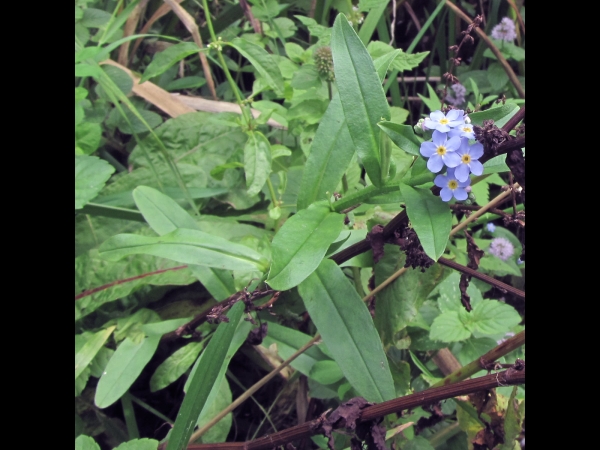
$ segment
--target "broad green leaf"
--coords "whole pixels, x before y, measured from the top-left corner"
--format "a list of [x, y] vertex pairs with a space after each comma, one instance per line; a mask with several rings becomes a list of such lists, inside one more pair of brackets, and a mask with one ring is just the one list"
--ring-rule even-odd
[[291, 81], [291, 85], [294, 89], [303, 90], [307, 90], [311, 88], [317, 88], [322, 85], [322, 81], [318, 70], [314, 64], [305, 64], [294, 74]]
[[315, 201], [327, 199], [326, 192], [332, 195], [351, 161], [354, 153], [354, 146], [344, 116], [341, 102], [337, 93], [330, 103], [320, 123], [312, 143], [311, 150], [306, 162], [297, 201], [297, 210], [306, 208]]
[[239, 38], [235, 38], [228, 44], [235, 48], [243, 57], [247, 59], [258, 73], [263, 77], [278, 96], [282, 96], [284, 89], [283, 78], [276, 62], [274, 58], [261, 47], [247, 40]]
[[100, 246], [99, 251], [101, 256], [111, 261], [117, 261], [126, 256], [134, 254], [148, 254], [173, 260], [186, 264], [195, 264], [222, 269], [248, 271], [257, 270], [265, 272], [268, 266], [268, 261], [259, 253], [243, 245], [230, 242], [224, 239], [201, 231], [181, 228], [160, 237], [149, 237], [130, 234], [120, 234], [109, 239]]
[[174, 382], [192, 366], [204, 346], [204, 341], [200, 342], [192, 342], [177, 350], [157, 367], [150, 380], [150, 391], [154, 392], [164, 388]]
[[114, 448], [114, 450], [156, 450], [158, 447], [159, 441], [153, 439], [145, 438], [140, 439], [136, 439], [125, 442]]
[[475, 330], [482, 334], [493, 334], [502, 333], [510, 330], [521, 322], [521, 317], [513, 307], [505, 303], [495, 300], [484, 300], [474, 306], [471, 312], [471, 319]]
[[516, 441], [522, 430], [522, 422], [523, 418], [520, 410], [519, 403], [515, 398], [519, 387], [515, 385], [512, 390], [508, 401], [504, 423], [504, 443], [499, 450], [512, 450], [517, 447], [520, 448]]
[[146, 323], [142, 324], [140, 328], [143, 333], [147, 336], [151, 336], [156, 335], [162, 336], [162, 335], [173, 331], [190, 321], [191, 317], [181, 318], [173, 319], [157, 322]]
[[84, 154], [88, 155], [97, 150], [100, 145], [102, 136], [102, 126], [97, 123], [84, 122], [77, 125], [75, 129], [75, 145], [82, 150]]
[[95, 397], [95, 404], [100, 408], [105, 408], [111, 405], [119, 399], [130, 387], [135, 381], [154, 354], [160, 340], [160, 336], [145, 337], [139, 344], [134, 343], [130, 338], [126, 338], [117, 348], [107, 365], [104, 372], [97, 385]]
[[[232, 403], [232, 395], [229, 383], [226, 377], [219, 377], [215, 383], [219, 383], [219, 388], [215, 390], [218, 394], [214, 396], [214, 401], [212, 401], [210, 396], [198, 419], [197, 426], [202, 427], [205, 425], [224, 409]], [[200, 441], [203, 443], [216, 443], [225, 442], [233, 422], [233, 414], [229, 413], [220, 420], [204, 434], [201, 436]]]
[[[375, 304], [376, 310], [374, 322], [385, 348], [395, 343], [395, 335], [409, 325], [417, 316], [418, 312], [429, 293], [444, 275], [443, 267], [438, 264], [434, 264], [423, 273], [418, 269], [409, 268], [407, 272], [377, 294], [377, 300]], [[384, 254], [382, 258], [375, 266], [375, 284], [379, 285], [405, 265], [405, 257], [397, 246], [386, 244], [384, 248]]]
[[504, 261], [499, 258], [491, 255], [487, 255], [480, 259], [480, 270], [491, 272], [496, 275], [501, 276], [510, 275], [519, 276], [523, 276], [519, 268], [515, 263], [514, 258]]
[[517, 113], [520, 108], [518, 105], [511, 103], [507, 103], [498, 107], [488, 109], [484, 111], [468, 114], [472, 124], [473, 125], [483, 126], [483, 120], [494, 120], [494, 124], [500, 128], [512, 117]]
[[[75, 301], [75, 319], [77, 320], [91, 313], [104, 304], [127, 296], [150, 285], [158, 286], [173, 285], [187, 285], [196, 281], [189, 269], [174, 261], [159, 258], [149, 255], [136, 255], [117, 262], [110, 262], [98, 256], [98, 251], [94, 249], [76, 257], [75, 262], [75, 295], [80, 294], [85, 291], [100, 288], [97, 292], [92, 291]], [[93, 229], [99, 234], [102, 229]], [[114, 219], [105, 219], [115, 222], [120, 222]], [[105, 231], [112, 230], [108, 226]], [[100, 223], [99, 221], [93, 220], [91, 222]]]
[[75, 155], [75, 209], [79, 209], [96, 197], [108, 179], [115, 170], [115, 168], [107, 162], [95, 156], [83, 155]]
[[100, 447], [91, 436], [81, 435], [75, 439], [75, 450], [100, 450]]
[[187, 447], [190, 438], [199, 416], [217, 379], [227, 352], [244, 309], [244, 302], [238, 302], [231, 309], [227, 315], [230, 321], [220, 323], [203, 354], [202, 363], [191, 378], [188, 390], [179, 411], [166, 448], [168, 450], [181, 450]]
[[244, 165], [246, 177], [246, 182], [248, 189], [248, 195], [253, 196], [260, 192], [269, 176], [271, 169], [271, 149], [270, 144], [266, 137], [259, 131], [249, 131], [248, 138], [244, 148]]
[[371, 181], [377, 186], [383, 186], [381, 172], [379, 150], [379, 139], [380, 129], [376, 124], [382, 120], [390, 120], [390, 111], [384, 91], [370, 55], [352, 27], [348, 23], [346, 16], [340, 13], [335, 20], [332, 32], [331, 45], [337, 85], [347, 125], [358, 154], [364, 166]]
[[143, 75], [138, 83], [143, 83], [148, 80], [163, 73], [179, 61], [202, 50], [193, 42], [183, 42], [171, 46], [155, 55], [152, 61], [146, 68]]
[[[308, 342], [312, 337], [297, 330], [280, 325], [274, 322], [268, 322], [268, 334], [263, 340], [263, 346], [268, 347], [276, 343], [278, 353], [281, 358], [285, 360]], [[313, 346], [297, 357], [290, 365], [304, 375], [309, 376], [311, 369], [317, 362], [329, 359], [321, 352], [320, 347]]]
[[[376, 57], [370, 52], [374, 59], [373, 63], [379, 77], [382, 82], [384, 79], [390, 66], [396, 57], [402, 53], [402, 49], [397, 49], [378, 57]], [[369, 51], [369, 46], [367, 48]]]
[[133, 81], [130, 75], [122, 69], [118, 67], [111, 65], [106, 64], [101, 67], [101, 69], [121, 92], [125, 95], [128, 95], [131, 91], [133, 87]]
[[274, 237], [272, 244], [272, 264], [267, 282], [274, 290], [287, 290], [299, 284], [316, 269], [323, 258], [329, 246], [338, 236], [343, 227], [343, 215], [331, 211], [328, 206], [324, 206], [320, 204], [313, 204], [308, 208], [299, 212], [287, 220]]
[[[180, 228], [185, 228], [201, 230], [200, 225], [188, 213], [169, 197], [154, 189], [144, 186], [140, 186], [133, 191], [136, 204], [153, 230], [162, 235]], [[189, 269], [207, 289], [216, 300], [220, 301], [235, 293], [233, 279], [229, 271], [192, 264]]]
[[460, 319], [460, 311], [450, 311], [441, 314], [435, 318], [431, 326], [430, 335], [430, 340], [437, 340], [445, 342], [450, 342], [461, 341], [467, 339], [471, 336], [471, 332]]
[[309, 377], [321, 384], [326, 385], [333, 384], [341, 380], [344, 376], [337, 362], [330, 360], [326, 360], [322, 361], [317, 361], [312, 367], [310, 372]]
[[94, 334], [75, 355], [75, 380], [82, 373], [84, 369], [88, 367], [96, 355], [100, 350], [110, 335], [116, 327], [115, 325]]
[[504, 155], [499, 155], [487, 161], [483, 164], [484, 168], [483, 174], [489, 174], [503, 172], [508, 172], [510, 169], [505, 162], [507, 154], [502, 154]]
[[460, 278], [460, 274], [454, 271], [436, 287], [436, 291], [439, 293], [438, 306], [441, 312], [444, 313], [451, 311], [458, 311], [465, 308], [463, 307], [461, 301], [461, 295], [459, 286]]
[[391, 139], [400, 149], [410, 154], [418, 156], [420, 155], [420, 147], [421, 143], [415, 134], [412, 126], [408, 125], [403, 125], [387, 121], [378, 123], [378, 125]]
[[460, 363], [464, 366], [475, 360], [478, 360], [483, 355], [498, 345], [494, 339], [488, 338], [477, 338], [471, 337], [464, 342], [457, 356]]
[[157, 190], [146, 186], [139, 186], [133, 190], [133, 197], [137, 207], [153, 230], [157, 232], [160, 236], [176, 230], [178, 228], [199, 229], [196, 221], [171, 198]]
[[444, 253], [448, 239], [452, 224], [452, 217], [450, 209], [447, 202], [443, 202], [440, 198], [436, 196], [428, 189], [412, 187], [400, 182], [400, 191], [406, 204], [406, 209], [408, 217], [415, 231], [426, 254], [435, 261]]
[[299, 285], [298, 290], [311, 317], [329, 350], [340, 367], [345, 377], [359, 394], [369, 401], [380, 402], [395, 398], [395, 389], [388, 362], [379, 337], [368, 309], [342, 271], [332, 260], [325, 259], [311, 275]]

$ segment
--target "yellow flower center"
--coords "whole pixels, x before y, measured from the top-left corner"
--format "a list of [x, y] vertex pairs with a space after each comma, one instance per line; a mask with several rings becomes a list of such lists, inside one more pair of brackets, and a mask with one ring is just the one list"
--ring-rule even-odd
[[468, 164], [471, 162], [471, 158], [469, 154], [466, 154], [462, 155], [461, 159], [463, 163]]
[[455, 180], [450, 180], [448, 183], [448, 187], [452, 190], [458, 189], [457, 188], [458, 186], [458, 182]]
[[442, 118], [439, 122], [440, 124], [445, 125], [449, 123], [449, 120], [446, 118]]
[[472, 132], [472, 128], [466, 126], [462, 128], [462, 131], [469, 133]]
[[442, 156], [446, 154], [447, 152], [447, 150], [445, 146], [441, 145], [437, 147], [436, 151], [438, 155]]

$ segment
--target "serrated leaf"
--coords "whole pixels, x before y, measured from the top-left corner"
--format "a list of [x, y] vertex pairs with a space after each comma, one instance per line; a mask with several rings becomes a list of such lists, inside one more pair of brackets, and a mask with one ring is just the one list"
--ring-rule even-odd
[[83, 346], [75, 355], [75, 380], [82, 373], [85, 368], [87, 368], [114, 330], [117, 326], [111, 326], [94, 334], [93, 336], [89, 338]]
[[270, 174], [271, 170], [271, 150], [270, 143], [263, 134], [257, 131], [249, 131], [248, 138], [244, 148], [244, 165], [248, 190], [247, 192], [249, 196], [253, 196], [259, 193], [264, 185]]
[[114, 450], [157, 450], [159, 442], [154, 439], [144, 438], [141, 439], [135, 439], [125, 442], [114, 448]]
[[238, 302], [232, 307], [227, 315], [231, 322], [221, 322], [203, 354], [203, 363], [195, 372], [190, 381], [188, 390], [179, 411], [166, 448], [168, 450], [181, 450], [187, 447], [190, 438], [199, 416], [219, 375], [224, 359], [244, 310], [244, 302]]
[[508, 401], [504, 423], [504, 443], [499, 450], [513, 450], [517, 444], [516, 440], [520, 434], [522, 429], [522, 422], [523, 418], [520, 413], [519, 403], [515, 398], [518, 390], [518, 386], [514, 386]]
[[163, 51], [156, 54], [153, 59], [147, 67], [139, 82], [139, 83], [143, 83], [148, 80], [165, 72], [179, 61], [201, 50], [194, 42], [183, 42], [168, 47], [168, 48]]
[[[409, 325], [416, 318], [420, 308], [430, 292], [444, 275], [443, 267], [435, 263], [423, 273], [417, 269], [410, 269], [403, 275], [381, 291], [377, 296], [376, 309], [374, 321], [385, 348], [394, 343], [395, 335]], [[384, 254], [380, 261], [375, 265], [375, 284], [379, 285], [405, 265], [405, 258], [398, 247], [394, 245], [386, 244], [384, 248]]]
[[412, 187], [400, 182], [400, 191], [406, 204], [406, 211], [411, 224], [418, 236], [421, 244], [426, 254], [435, 261], [444, 253], [449, 236], [452, 224], [452, 215], [448, 203], [443, 201], [428, 189]]
[[115, 168], [107, 162], [95, 156], [83, 155], [75, 155], [75, 209], [79, 209], [96, 197], [107, 181], [115, 170]]
[[[402, 53], [402, 49], [396, 49], [379, 57], [375, 57], [371, 51], [370, 52], [374, 59], [373, 62], [378, 75], [381, 81], [384, 79], [390, 66], [396, 57]], [[370, 50], [371, 43], [369, 43], [368, 50]]]
[[377, 124], [391, 139], [401, 150], [413, 155], [420, 156], [420, 149], [421, 143], [415, 134], [412, 126], [408, 125], [403, 125], [391, 122], [384, 121]]
[[421, 98], [424, 103], [429, 109], [432, 112], [441, 109], [441, 103], [436, 92], [428, 82], [426, 85], [428, 90], [429, 98], [424, 96], [420, 93], [416, 94]]
[[342, 271], [332, 260], [325, 259], [313, 273], [299, 285], [298, 290], [311, 317], [329, 350], [345, 376], [355, 390], [368, 401], [379, 402], [395, 398], [395, 388], [385, 353], [368, 309]]
[[111, 405], [115, 402], [127, 391], [137, 378], [154, 354], [160, 340], [160, 336], [145, 337], [138, 345], [128, 337], [119, 345], [107, 365], [104, 372], [97, 385], [94, 403], [100, 408], [105, 408]]
[[230, 242], [222, 238], [200, 231], [181, 228], [160, 237], [149, 237], [130, 234], [121, 234], [113, 237], [104, 242], [99, 248], [100, 255], [104, 258], [113, 261], [117, 261], [126, 256], [134, 254], [147, 254], [165, 258], [187, 264], [194, 264], [230, 270], [252, 271], [257, 270], [265, 272], [268, 266], [268, 261], [259, 253], [243, 245]]
[[285, 222], [273, 239], [272, 246], [272, 264], [267, 282], [274, 290], [286, 290], [298, 285], [318, 267], [329, 246], [338, 236], [343, 227], [343, 215], [331, 211], [329, 207], [318, 204], [314, 204], [304, 210], [300, 211]]
[[382, 120], [389, 120], [390, 116], [389, 106], [379, 78], [370, 55], [354, 30], [348, 23], [346, 16], [340, 13], [335, 20], [332, 32], [331, 44], [336, 80], [345, 117], [350, 134], [358, 153], [370, 179], [376, 187], [383, 185], [381, 170], [379, 150], [379, 139], [380, 129], [376, 124]]
[[75, 439], [75, 450], [100, 450], [100, 447], [91, 436], [81, 435]]
[[284, 89], [283, 78], [276, 62], [274, 58], [261, 47], [244, 39], [239, 38], [235, 38], [228, 44], [233, 47], [248, 60], [257, 72], [263, 77], [278, 96], [282, 96]]
[[472, 322], [476, 330], [483, 334], [493, 334], [502, 333], [508, 331], [521, 322], [521, 317], [513, 307], [505, 303], [494, 300], [484, 300], [474, 306], [471, 312]]
[[445, 342], [450, 342], [461, 341], [467, 339], [471, 336], [471, 331], [464, 325], [459, 316], [459, 311], [448, 311], [437, 316], [434, 320], [431, 326], [430, 335], [430, 340], [437, 340]]
[[177, 380], [180, 377], [192, 366], [204, 346], [204, 342], [191, 342], [176, 351], [158, 366], [150, 380], [150, 391], [155, 392], [166, 387]]
[[341, 103], [338, 93], [333, 98], [321, 120], [312, 143], [311, 150], [306, 162], [297, 201], [297, 210], [305, 209], [313, 202], [326, 199], [326, 192], [332, 194], [346, 171], [354, 153], [354, 145], [345, 120]]

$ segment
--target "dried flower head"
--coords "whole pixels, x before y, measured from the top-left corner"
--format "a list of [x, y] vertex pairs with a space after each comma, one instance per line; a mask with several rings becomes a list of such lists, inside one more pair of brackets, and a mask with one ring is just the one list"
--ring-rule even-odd
[[504, 17], [500, 23], [495, 26], [492, 30], [491, 34], [492, 38], [509, 42], [512, 42], [516, 37], [516, 31], [514, 22], [508, 17]]
[[512, 243], [507, 239], [502, 237], [498, 237], [491, 240], [489, 248], [489, 253], [499, 258], [504, 261], [511, 257], [514, 253], [514, 247]]

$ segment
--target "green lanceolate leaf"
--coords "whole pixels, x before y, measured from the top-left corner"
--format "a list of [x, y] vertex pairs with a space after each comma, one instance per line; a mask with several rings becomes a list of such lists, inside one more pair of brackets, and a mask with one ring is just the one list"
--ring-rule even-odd
[[201, 50], [194, 42], [183, 42], [169, 47], [165, 50], [155, 55], [151, 63], [147, 67], [140, 81], [142, 83], [150, 79], [163, 73], [179, 61]]
[[200, 352], [204, 346], [204, 342], [192, 342], [176, 351], [164, 361], [160, 364], [150, 379], [150, 391], [154, 392], [164, 388], [174, 382], [189, 369], [196, 360]]
[[259, 193], [264, 185], [270, 174], [271, 170], [271, 150], [270, 143], [263, 134], [257, 131], [249, 131], [248, 138], [244, 148], [244, 165], [248, 190], [247, 192], [249, 196], [253, 196]]
[[415, 134], [412, 126], [399, 124], [386, 121], [378, 123], [378, 125], [391, 139], [400, 149], [410, 154], [418, 156], [420, 155], [420, 147], [421, 143]]
[[395, 389], [388, 362], [379, 337], [368, 309], [342, 271], [332, 260], [325, 259], [313, 273], [299, 285], [298, 289], [306, 308], [329, 350], [345, 376], [355, 390], [368, 401], [381, 402], [395, 398]]
[[145, 337], [141, 342], [136, 343], [127, 337], [119, 346], [109, 361], [97, 385], [95, 397], [95, 404], [100, 408], [105, 408], [109, 406], [119, 399], [130, 387], [137, 378], [154, 354], [158, 345], [161, 336], [157, 336]]
[[316, 269], [323, 258], [330, 244], [337, 238], [343, 227], [343, 215], [331, 211], [328, 206], [313, 204], [308, 208], [299, 212], [287, 220], [275, 236], [272, 243], [272, 257], [273, 261], [267, 282], [274, 290], [287, 290], [299, 284]]
[[389, 107], [380, 80], [370, 56], [362, 42], [348, 22], [345, 14], [339, 14], [335, 21], [332, 32], [331, 44], [336, 80], [347, 125], [358, 154], [373, 184], [377, 186], [383, 185], [381, 173], [379, 150], [379, 139], [380, 129], [376, 124], [382, 120], [389, 120], [390, 116]]
[[400, 183], [400, 189], [402, 196], [406, 203], [406, 209], [408, 217], [427, 255], [435, 261], [443, 254], [447, 244], [452, 223], [452, 217], [448, 203], [444, 202], [438, 197], [433, 195], [429, 189], [416, 188]]
[[383, 81], [387, 73], [388, 69], [392, 63], [396, 58], [398, 56], [402, 53], [402, 50], [396, 49], [373, 60], [379, 79]]
[[112, 326], [98, 332], [87, 341], [75, 356], [75, 380], [92, 361], [96, 355], [100, 350], [110, 335], [117, 326]]
[[[307, 343], [312, 337], [294, 329], [283, 326], [273, 322], [269, 322], [268, 327], [268, 333], [263, 340], [263, 346], [267, 347], [276, 343], [278, 355], [285, 360]], [[311, 370], [315, 363], [330, 359], [323, 354], [318, 347], [313, 346], [297, 357], [290, 365], [304, 375], [309, 376]]]
[[107, 181], [115, 170], [109, 163], [95, 156], [83, 155], [75, 155], [75, 209], [79, 209], [96, 197]]
[[278, 95], [283, 95], [284, 86], [282, 75], [275, 59], [261, 47], [244, 39], [239, 38], [235, 38], [228, 44], [233, 47], [249, 61], [256, 70], [276, 93]]
[[200, 231], [181, 228], [160, 237], [151, 237], [129, 234], [119, 234], [105, 241], [99, 248], [100, 255], [104, 258], [113, 261], [117, 261], [126, 256], [134, 254], [148, 254], [173, 260], [186, 264], [195, 264], [222, 269], [248, 271], [258, 270], [264, 272], [268, 266], [268, 261], [259, 253], [243, 245], [230, 242], [225, 239]]
[[[152, 229], [160, 235], [166, 234], [180, 228], [186, 228], [200, 231], [200, 227], [193, 217], [182, 208], [171, 198], [155, 189], [144, 186], [139, 186], [132, 193], [137, 206]], [[216, 300], [221, 301], [236, 292], [230, 271], [200, 265], [190, 264], [189, 269], [207, 289]]]
[[181, 450], [186, 448], [196, 423], [217, 378], [237, 326], [243, 313], [244, 307], [243, 302], [238, 302], [231, 309], [227, 315], [230, 321], [221, 323], [209, 343], [203, 355], [203, 364], [196, 371], [192, 378], [186, 395], [177, 416], [171, 435], [167, 444], [167, 450]]
[[327, 191], [331, 195], [346, 171], [354, 153], [354, 145], [345, 120], [341, 103], [338, 93], [333, 98], [320, 122], [311, 146], [311, 151], [303, 171], [302, 179], [297, 201], [297, 210], [305, 209], [313, 202], [327, 198]]
[[199, 229], [196, 221], [171, 198], [157, 190], [146, 186], [139, 186], [133, 190], [133, 197], [137, 207], [153, 230], [161, 235], [168, 233], [180, 228]]
[[482, 111], [469, 114], [472, 125], [482, 126], [484, 120], [494, 120], [494, 124], [499, 127], [502, 127], [510, 118], [516, 114], [519, 109], [519, 105], [509, 103], [504, 105]]

